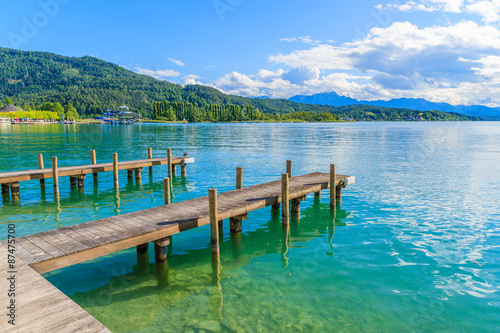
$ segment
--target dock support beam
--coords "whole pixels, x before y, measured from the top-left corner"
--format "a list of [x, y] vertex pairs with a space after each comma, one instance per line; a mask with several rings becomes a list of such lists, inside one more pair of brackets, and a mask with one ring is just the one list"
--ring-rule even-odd
[[53, 178], [54, 195], [57, 196], [59, 195], [59, 189], [58, 176], [57, 157], [53, 157], [52, 160]]
[[217, 200], [217, 189], [211, 188], [209, 191], [209, 206], [210, 218], [211, 240], [211, 252], [214, 254], [219, 254], [219, 236], [218, 225], [219, 227]]
[[171, 150], [169, 147], [167, 150], [168, 167], [168, 177], [171, 178], [172, 176], [172, 157]]
[[331, 210], [336, 210], [336, 188], [335, 190], [336, 185], [336, 181], [335, 174], [336, 174], [335, 169], [335, 164], [331, 164], [330, 167], [330, 206]]
[[176, 164], [172, 164], [172, 175], [175, 176], [177, 171], [177, 166]]
[[149, 253], [148, 251], [149, 247], [149, 243], [145, 243], [136, 246], [137, 261], [138, 269], [138, 273], [142, 275], [148, 273], [149, 269]]
[[76, 187], [77, 183], [77, 179], [76, 177], [70, 176], [70, 187], [72, 188]]
[[[152, 149], [150, 146], [148, 149], [148, 159], [152, 159], [153, 158], [152, 155]], [[153, 168], [151, 165], [149, 168], [149, 173], [151, 176], [153, 172]]]
[[168, 268], [167, 257], [167, 247], [170, 243], [170, 237], [167, 237], [154, 241], [155, 247], [154, 246], [155, 256], [156, 272], [159, 286], [168, 286], [169, 284]]
[[169, 204], [171, 203], [170, 188], [170, 178], [166, 177], [165, 179], [164, 177], [164, 193], [165, 205]]
[[138, 168], [136, 169], [135, 170], [135, 176], [136, 182], [140, 182], [142, 178], [141, 173], [142, 175], [142, 168]]
[[241, 215], [235, 216], [230, 218], [230, 230], [231, 234], [240, 233], [242, 232], [242, 228], [241, 225], [242, 221], [246, 220], [247, 218], [247, 214], [243, 214]]
[[314, 198], [317, 199], [315, 198], [320, 199], [321, 197], [321, 191], [316, 192], [314, 194]]
[[131, 169], [127, 169], [127, 179], [133, 179], [133, 170]]
[[[43, 156], [40, 152], [38, 155], [38, 161], [39, 169], [44, 169]], [[40, 179], [40, 185], [41, 189], [44, 189], [45, 187], [45, 179], [41, 178], [43, 179]]]
[[181, 176], [186, 176], [187, 174], [187, 166], [184, 162], [182, 165], [181, 163]]
[[115, 187], [119, 187], [118, 169], [118, 155], [117, 153], [113, 153], [113, 171], [114, 185]]
[[237, 167], [236, 170], [236, 189], [242, 189], [243, 187], [243, 168], [241, 167]]
[[84, 180], [86, 176], [84, 175], [77, 177], [78, 181], [78, 190], [83, 190], [84, 188]]
[[282, 224], [285, 225], [289, 224], [289, 177], [288, 173], [284, 173], [283, 175], [282, 173]]
[[292, 199], [291, 210], [292, 214], [300, 214], [300, 202], [301, 202], [300, 198], [294, 198], [296, 199]]
[[10, 186], [11, 190], [12, 200], [19, 200], [20, 196], [20, 194], [19, 183], [17, 182], [13, 183], [12, 182]]
[[342, 187], [340, 186], [336, 186], [336, 199], [337, 201], [341, 201], [342, 193]]
[[10, 192], [10, 188], [8, 184], [1, 184], [2, 188], [2, 194], [9, 194]]
[[[97, 165], [96, 156], [95, 150], [90, 151], [91, 157], [91, 164], [95, 165], [96, 163]], [[98, 179], [98, 173], [93, 173], [93, 177], [94, 183], [97, 183]]]

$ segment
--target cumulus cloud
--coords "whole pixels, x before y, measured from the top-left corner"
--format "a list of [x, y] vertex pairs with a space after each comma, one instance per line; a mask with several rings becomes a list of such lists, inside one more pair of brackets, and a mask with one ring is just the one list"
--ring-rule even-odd
[[178, 66], [185, 66], [185, 65], [182, 61], [174, 59], [175, 58], [169, 58], [169, 61], [173, 63]]
[[182, 79], [183, 85], [194, 85], [196, 84], [201, 85], [205, 85], [200, 81], [197, 80], [202, 78], [202, 77], [198, 75], [192, 74], [187, 74], [189, 75], [185, 75]]
[[387, 4], [383, 5], [379, 4], [375, 6], [379, 10], [384, 9], [397, 10], [405, 12], [412, 12], [416, 11], [431, 12], [460, 13], [476, 14], [482, 17], [482, 20], [486, 23], [491, 23], [500, 21], [500, 0], [419, 0], [417, 1], [413, 0], [405, 3]]
[[136, 67], [135, 70], [136, 68], [137, 73], [150, 76], [159, 79], [163, 79], [169, 77], [176, 77], [180, 75], [180, 73], [176, 71], [170, 69], [158, 70], [151, 70], [143, 68]]
[[[483, 99], [483, 95], [495, 96], [496, 101], [490, 99], [489, 104], [500, 104], [500, 87], [497, 77], [500, 77], [500, 30], [496, 27], [489, 25], [482, 26], [472, 21], [463, 21], [453, 25], [421, 28], [407, 22], [396, 22], [385, 28], [372, 28], [365, 38], [337, 46], [326, 44], [313, 45], [308, 49], [295, 51], [285, 54], [272, 55], [268, 57], [269, 63], [280, 68], [273, 71], [262, 70], [253, 76], [234, 72], [226, 75], [215, 82], [216, 86], [230, 93], [251, 96], [267, 96], [285, 98], [298, 94], [309, 94], [334, 91], [353, 98], [370, 100], [405, 97], [424, 98], [438, 102], [448, 102], [452, 104], [473, 104]], [[459, 2], [446, 2], [450, 6]], [[444, 5], [445, 1], [438, 1]]]

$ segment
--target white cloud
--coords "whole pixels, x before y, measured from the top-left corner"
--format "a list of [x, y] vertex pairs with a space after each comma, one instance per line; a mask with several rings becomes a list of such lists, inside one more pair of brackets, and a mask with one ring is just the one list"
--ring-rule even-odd
[[[312, 45], [309, 49], [274, 55], [268, 57], [269, 62], [280, 68], [273, 71], [263, 70], [254, 75], [249, 75], [233, 72], [217, 80], [214, 85], [228, 92], [249, 96], [267, 96], [285, 98], [298, 94], [310, 94], [333, 91], [357, 99], [387, 99], [403, 97], [414, 98], [424, 98], [437, 102], [447, 102], [453, 104], [473, 104], [487, 101], [489, 105], [500, 104], [500, 57], [500, 30], [496, 27], [487, 25], [483, 26], [471, 21], [463, 21], [454, 25], [429, 27], [420, 29], [416, 25], [406, 22], [397, 22], [386, 28], [373, 28], [365, 38], [337, 46], [326, 44]], [[489, 100], [484, 96], [492, 96]]]
[[150, 76], [158, 79], [162, 79], [168, 77], [176, 77], [180, 75], [180, 73], [176, 71], [170, 69], [160, 70], [151, 70], [143, 68], [136, 67], [135, 70], [136, 68], [137, 73]]
[[459, 13], [477, 14], [482, 17], [482, 20], [486, 23], [491, 23], [500, 21], [500, 0], [421, 0], [416, 1], [411, 1], [401, 4], [387, 4], [385, 5], [379, 4], [374, 7], [379, 10], [386, 9], [393, 10], [397, 10], [405, 12], [413, 12], [417, 11], [432, 12]]
[[182, 61], [174, 59], [175, 58], [169, 58], [169, 61], [175, 64], [176, 65], [181, 66], [185, 66], [185, 65]]
[[199, 85], [203, 85], [205, 84], [200, 81], [197, 80], [202, 78], [202, 77], [198, 75], [192, 74], [188, 74], [190, 75], [185, 75], [182, 80], [184, 86], [185, 85], [193, 85], [197, 84]]
[[301, 42], [307, 44], [315, 44], [320, 43], [320, 41], [314, 40], [309, 36], [307, 35], [305, 36], [294, 37], [282, 38], [278, 40], [281, 42]]

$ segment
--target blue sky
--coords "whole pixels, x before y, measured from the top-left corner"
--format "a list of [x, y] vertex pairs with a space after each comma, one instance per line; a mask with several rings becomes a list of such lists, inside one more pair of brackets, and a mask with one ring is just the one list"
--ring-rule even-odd
[[352, 1], [320, 0], [303, 1], [291, 0], [204, 0], [128, 2], [118, 1], [41, 0], [37, 1], [3, 1], [0, 25], [0, 46], [28, 50], [47, 51], [68, 56], [91, 55], [118, 64], [136, 72], [182, 84], [199, 83], [215, 87], [227, 93], [253, 97], [260, 96], [287, 98], [297, 94], [310, 94], [333, 91], [357, 99], [425, 98], [432, 101], [465, 104], [500, 106], [500, 0], [391, 0], [387, 1], [371, 0]]

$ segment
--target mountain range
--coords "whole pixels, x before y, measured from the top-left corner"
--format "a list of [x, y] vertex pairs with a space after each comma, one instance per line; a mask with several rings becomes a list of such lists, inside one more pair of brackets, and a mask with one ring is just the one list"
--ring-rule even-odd
[[358, 100], [348, 97], [339, 95], [335, 92], [328, 93], [323, 93], [306, 96], [302, 95], [297, 95], [288, 99], [295, 102], [323, 105], [339, 106], [352, 105], [369, 105], [383, 107], [401, 108], [424, 111], [431, 110], [436, 110], [444, 112], [451, 112], [480, 117], [485, 116], [495, 116], [500, 117], [500, 107], [492, 108], [480, 105], [473, 105], [469, 106], [461, 105], [454, 106], [447, 103], [436, 103], [421, 99], [404, 98], [394, 99], [386, 101], [382, 100], [368, 101]]

